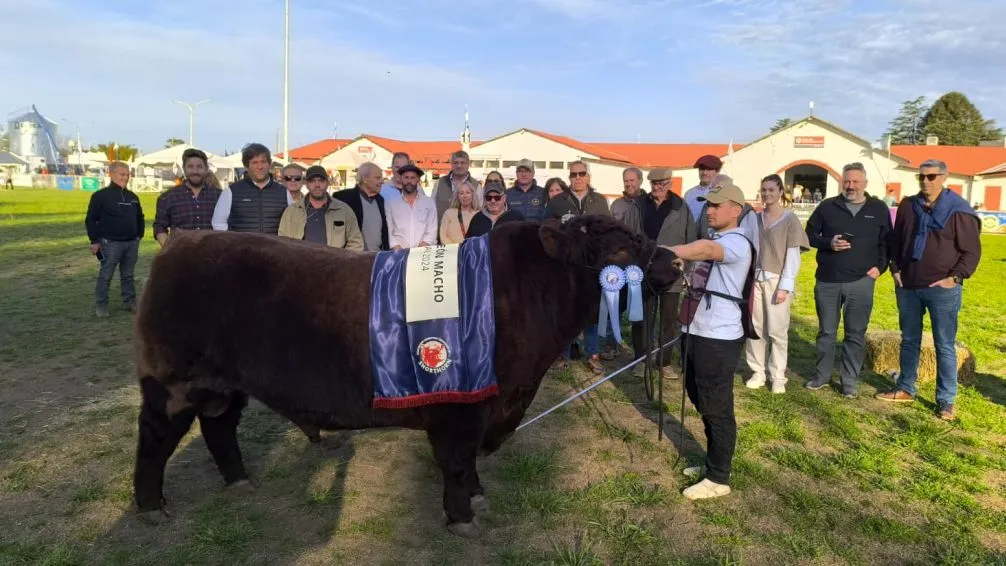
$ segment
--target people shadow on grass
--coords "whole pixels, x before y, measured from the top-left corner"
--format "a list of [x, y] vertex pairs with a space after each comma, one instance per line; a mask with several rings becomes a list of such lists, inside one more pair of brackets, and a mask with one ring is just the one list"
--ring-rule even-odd
[[[129, 546], [135, 549], [137, 562], [166, 560], [170, 563], [213, 562], [217, 560], [258, 563], [289, 563], [315, 548], [325, 546], [340, 523], [347, 498], [346, 484], [350, 463], [355, 454], [356, 435], [353, 431], [323, 432], [321, 442], [313, 443], [292, 423], [253, 400], [245, 410], [238, 428], [239, 443], [251, 483], [226, 487], [204, 440], [191, 434], [187, 443], [175, 451], [165, 469], [163, 491], [169, 518], [154, 525], [139, 515], [134, 503], [98, 541], [96, 550], [107, 556], [115, 556], [117, 550]], [[151, 555], [140, 556], [146, 548]], [[199, 430], [198, 419], [192, 429]]]

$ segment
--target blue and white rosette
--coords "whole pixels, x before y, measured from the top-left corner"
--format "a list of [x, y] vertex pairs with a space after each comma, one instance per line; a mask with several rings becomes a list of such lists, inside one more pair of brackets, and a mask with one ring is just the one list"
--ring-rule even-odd
[[626, 272], [617, 266], [610, 265], [601, 270], [599, 279], [602, 290], [602, 297], [599, 310], [598, 329], [598, 335], [601, 339], [606, 336], [606, 324], [610, 318], [613, 335], [617, 342], [621, 343], [619, 316], [619, 292], [626, 283]]
[[630, 322], [634, 322], [643, 321], [643, 311], [642, 290], [641, 286], [644, 275], [642, 269], [635, 265], [629, 265], [625, 271], [625, 275], [628, 287], [628, 301], [629, 305], [628, 312], [628, 318]]

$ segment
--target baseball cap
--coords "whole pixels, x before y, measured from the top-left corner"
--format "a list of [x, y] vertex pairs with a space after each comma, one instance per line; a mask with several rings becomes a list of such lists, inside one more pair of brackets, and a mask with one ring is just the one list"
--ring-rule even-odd
[[495, 193], [499, 194], [503, 194], [504, 190], [502, 186], [498, 183], [493, 182], [487, 185], [484, 190], [484, 194]]
[[740, 188], [731, 182], [727, 182], [716, 186], [710, 189], [706, 195], [698, 197], [698, 201], [707, 201], [714, 204], [721, 204], [727, 202], [733, 202], [741, 206], [745, 206], [746, 202], [743, 192]]
[[309, 181], [315, 178], [322, 178], [326, 180], [329, 180], [328, 174], [324, 167], [319, 165], [315, 165], [308, 168], [305, 174], [305, 180]]
[[534, 172], [534, 165], [532, 161], [527, 158], [519, 160], [516, 166], [517, 169], [522, 168], [526, 168]]

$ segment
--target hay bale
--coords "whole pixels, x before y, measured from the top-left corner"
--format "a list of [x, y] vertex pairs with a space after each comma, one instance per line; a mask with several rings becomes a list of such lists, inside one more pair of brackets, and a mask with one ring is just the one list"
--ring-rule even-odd
[[[883, 375], [889, 375], [900, 370], [900, 355], [901, 333], [897, 331], [870, 331], [866, 333], [865, 348], [865, 365], [874, 372]], [[936, 380], [936, 354], [932, 334], [924, 331], [922, 339], [917, 383], [930, 383]], [[976, 361], [971, 350], [958, 341], [956, 347], [957, 353], [958, 383], [962, 385], [971, 385], [975, 384]]]

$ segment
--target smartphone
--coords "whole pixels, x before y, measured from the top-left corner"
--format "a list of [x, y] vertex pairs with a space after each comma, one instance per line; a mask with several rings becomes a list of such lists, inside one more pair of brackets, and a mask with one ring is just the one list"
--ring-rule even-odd
[[841, 235], [842, 239], [850, 243], [851, 244], [854, 238], [854, 235], [850, 233], [842, 233]]
[[104, 257], [103, 252], [100, 248], [95, 255], [96, 259], [100, 262], [104, 262]]

